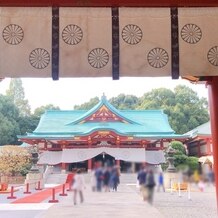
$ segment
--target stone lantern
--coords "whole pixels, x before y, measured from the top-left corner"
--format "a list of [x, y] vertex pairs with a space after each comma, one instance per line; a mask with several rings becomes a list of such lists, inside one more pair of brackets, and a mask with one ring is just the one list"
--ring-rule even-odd
[[25, 184], [29, 183], [30, 188], [39, 188], [40, 185], [40, 188], [44, 187], [43, 175], [39, 170], [37, 163], [39, 159], [39, 154], [38, 150], [37, 145], [34, 145], [30, 151], [31, 154], [31, 158], [32, 166], [29, 172], [26, 176]]
[[165, 173], [164, 174], [164, 182], [165, 188], [172, 188], [172, 184], [177, 182], [179, 178], [179, 176], [176, 169], [174, 165], [174, 155], [176, 152], [175, 148], [174, 150], [169, 144], [169, 146], [166, 151], [166, 158], [169, 164], [168, 168], [167, 168]]
[[32, 166], [30, 170], [31, 173], [39, 173], [39, 169], [37, 165], [38, 159], [39, 161], [39, 156], [38, 149], [36, 145], [34, 145], [34, 146], [31, 150], [31, 158]]
[[167, 167], [167, 172], [176, 172], [176, 169], [174, 165], [174, 160], [175, 158], [173, 157], [176, 152], [175, 148], [174, 150], [170, 145], [166, 151], [167, 160], [169, 164], [168, 169]]

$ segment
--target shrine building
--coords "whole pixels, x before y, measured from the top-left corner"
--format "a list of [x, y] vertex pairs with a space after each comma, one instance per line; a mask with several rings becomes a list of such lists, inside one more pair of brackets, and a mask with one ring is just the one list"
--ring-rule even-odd
[[119, 110], [110, 104], [104, 95], [103, 95], [99, 103], [89, 110], [48, 110], [42, 115], [39, 123], [35, 131], [22, 136], [18, 136], [19, 140], [32, 145], [38, 145], [40, 152], [39, 164], [46, 164], [55, 166], [67, 171], [73, 168], [83, 168], [89, 171], [94, 167], [95, 162], [100, 161], [103, 163], [120, 165], [122, 171], [127, 171], [131, 169], [138, 169], [141, 164], [145, 164], [158, 165], [165, 162], [163, 148], [172, 140], [177, 140], [184, 141], [188, 135], [177, 135], [172, 129], [169, 124], [167, 115], [161, 110]]
[[192, 156], [200, 157], [205, 156], [212, 156], [213, 150], [211, 134], [211, 130], [210, 121], [207, 122], [195, 128], [186, 134], [190, 135], [191, 137], [185, 142], [187, 146], [189, 155]]

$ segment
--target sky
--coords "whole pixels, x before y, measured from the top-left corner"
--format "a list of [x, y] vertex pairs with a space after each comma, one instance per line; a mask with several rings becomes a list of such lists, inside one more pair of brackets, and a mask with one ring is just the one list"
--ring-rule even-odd
[[[115, 97], [122, 93], [134, 95], [140, 97], [145, 93], [153, 89], [163, 87], [173, 90], [179, 84], [188, 86], [198, 93], [199, 97], [208, 97], [208, 91], [204, 84], [193, 84], [186, 80], [182, 79], [177, 80], [173, 80], [169, 77], [153, 78], [144, 77], [138, 78], [134, 77], [132, 78], [128, 78], [124, 77], [119, 80], [113, 80], [110, 78], [60, 78], [60, 80], [54, 81], [50, 78], [36, 79], [28, 78], [22, 79], [23, 86], [25, 93], [25, 97], [29, 102], [32, 112], [38, 107], [49, 104], [53, 104], [53, 105], [58, 106], [63, 110], [72, 110], [74, 107], [74, 105], [78, 105], [88, 101], [92, 98], [96, 96], [100, 98], [104, 93], [108, 99]], [[0, 93], [4, 94], [9, 87], [10, 79], [4, 79], [0, 84]]]

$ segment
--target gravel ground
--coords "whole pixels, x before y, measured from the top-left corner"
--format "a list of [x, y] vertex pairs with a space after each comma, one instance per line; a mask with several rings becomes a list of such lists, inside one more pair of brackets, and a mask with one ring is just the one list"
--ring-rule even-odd
[[[170, 190], [166, 190], [166, 192], [159, 192], [155, 191], [154, 197], [154, 201], [153, 206], [160, 211], [163, 216], [167, 218], [218, 218], [216, 206], [216, 202], [215, 187], [211, 185], [206, 187], [204, 192], [200, 192], [196, 186], [192, 184], [191, 192], [189, 197], [187, 192], [181, 192], [181, 196], [180, 197], [178, 192], [173, 192], [172, 194]], [[136, 188], [136, 190], [139, 195], [139, 192]]]

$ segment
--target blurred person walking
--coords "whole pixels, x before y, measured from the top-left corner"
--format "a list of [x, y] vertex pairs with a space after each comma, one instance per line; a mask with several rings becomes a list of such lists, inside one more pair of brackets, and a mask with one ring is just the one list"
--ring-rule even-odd
[[141, 168], [137, 176], [138, 183], [140, 188], [140, 191], [142, 195], [144, 201], [146, 201], [147, 197], [147, 193], [146, 182], [146, 171], [145, 167], [141, 167]]
[[85, 184], [83, 175], [81, 175], [81, 170], [77, 170], [77, 172], [75, 176], [74, 177], [73, 189], [74, 193], [73, 202], [74, 200], [74, 205], [78, 204], [77, 203], [77, 193], [79, 192], [80, 197], [80, 201], [82, 204], [84, 200], [83, 189], [85, 188]]
[[103, 179], [103, 175], [104, 177], [103, 172], [103, 170], [101, 166], [97, 168], [95, 172], [96, 180], [96, 189], [99, 193], [100, 192], [102, 191]]
[[96, 190], [97, 182], [95, 174], [95, 170], [92, 170], [91, 172], [91, 176], [90, 180], [91, 186], [92, 191], [95, 192]]
[[110, 191], [109, 184], [111, 175], [111, 171], [109, 167], [106, 167], [106, 168], [103, 174], [103, 182], [105, 190], [105, 192], [106, 192]]
[[163, 190], [163, 192], [165, 192], [164, 181], [164, 177], [162, 172], [160, 172], [158, 176], [158, 184], [157, 191], [160, 191], [161, 186]]
[[148, 203], [153, 204], [154, 188], [156, 184], [155, 181], [154, 174], [152, 170], [150, 170], [147, 174], [146, 179], [147, 195], [147, 197]]
[[119, 178], [120, 175], [119, 168], [116, 166], [115, 165], [111, 172], [110, 183], [110, 185], [113, 191], [117, 191], [118, 184], [120, 183], [120, 179]]

